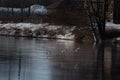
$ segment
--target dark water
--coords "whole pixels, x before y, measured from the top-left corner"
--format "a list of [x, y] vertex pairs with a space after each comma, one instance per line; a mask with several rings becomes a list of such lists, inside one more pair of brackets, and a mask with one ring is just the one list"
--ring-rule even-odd
[[120, 44], [118, 43], [104, 43], [98, 44], [92, 43], [94, 44], [82, 43], [76, 43], [71, 41], [59, 40], [36, 39], [30, 39], [22, 38], [16, 39], [12, 37], [0, 37], [0, 80], [120, 80]]

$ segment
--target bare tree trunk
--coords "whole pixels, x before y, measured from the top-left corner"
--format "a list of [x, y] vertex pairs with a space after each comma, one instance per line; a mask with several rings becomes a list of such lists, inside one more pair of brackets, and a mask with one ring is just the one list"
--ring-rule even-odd
[[[1, 0], [0, 1], [0, 8], [1, 6]], [[0, 12], [0, 17], [1, 15], [1, 10]]]
[[119, 12], [120, 6], [120, 0], [114, 0], [114, 6], [113, 19], [114, 23], [119, 24], [120, 22], [120, 10]]
[[21, 22], [23, 22], [23, 7], [21, 7]]
[[30, 17], [31, 11], [30, 7], [29, 5], [28, 12], [28, 17]]
[[24, 3], [23, 2], [25, 1], [21, 0], [21, 22], [23, 22], [23, 5]]
[[14, 8], [12, 6], [12, 16], [14, 16]]
[[106, 36], [105, 32], [106, 22], [106, 14], [108, 7], [108, 0], [102, 0], [104, 1], [98, 0], [93, 0], [95, 1], [91, 0], [86, 0], [87, 5], [85, 6], [87, 6], [89, 10], [88, 11], [90, 12], [88, 12], [92, 22], [91, 23], [92, 25], [90, 26], [94, 26], [92, 28], [95, 35], [95, 31], [94, 27], [97, 28], [98, 28], [99, 34], [101, 41], [105, 40]]

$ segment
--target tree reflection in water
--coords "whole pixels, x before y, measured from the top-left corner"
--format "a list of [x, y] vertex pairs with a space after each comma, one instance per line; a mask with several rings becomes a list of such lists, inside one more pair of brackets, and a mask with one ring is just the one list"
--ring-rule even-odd
[[112, 46], [112, 51], [111, 49], [112, 53], [112, 60], [111, 73], [111, 80], [120, 80], [120, 43], [118, 42], [119, 43], [114, 43]]
[[94, 77], [94, 80], [120, 80], [120, 62], [119, 64], [120, 60], [120, 53], [119, 55], [120, 51], [120, 46], [119, 41], [117, 41], [114, 43], [115, 42], [111, 43], [106, 42], [104, 43], [98, 44], [96, 48], [97, 51], [94, 53], [97, 53], [96, 61], [96, 65]]
[[104, 57], [105, 47], [105, 43], [99, 43], [101, 44], [96, 44], [95, 48], [94, 52], [95, 50], [95, 56], [96, 54], [95, 59], [96, 57], [95, 64], [94, 76], [94, 80], [104, 80], [105, 76], [104, 78]]

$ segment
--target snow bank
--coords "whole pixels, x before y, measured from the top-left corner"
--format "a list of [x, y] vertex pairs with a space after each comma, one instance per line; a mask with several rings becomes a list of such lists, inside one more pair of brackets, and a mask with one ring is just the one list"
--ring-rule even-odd
[[[4, 35], [15, 36], [21, 36], [32, 37], [36, 37], [40, 38], [38, 37], [47, 38], [67, 39], [71, 40], [75, 39], [75, 35], [72, 33], [75, 28], [75, 26], [74, 26], [70, 28], [67, 26], [50, 25], [47, 23], [43, 24], [39, 24], [25, 23], [1, 23], [0, 26], [0, 35]], [[120, 29], [120, 24], [106, 23], [106, 28], [109, 29]]]
[[120, 24], [115, 24], [111, 22], [107, 22], [106, 25], [106, 29], [120, 29]]
[[74, 26], [73, 28], [63, 27], [64, 26], [49, 25], [48, 23], [44, 24], [39, 24], [25, 23], [4, 23], [6, 24], [2, 23], [4, 24], [0, 24], [0, 35], [5, 35], [16, 36], [20, 36], [35, 37], [39, 37], [52, 38], [67, 39], [72, 40], [74, 39], [74, 35], [72, 33]]

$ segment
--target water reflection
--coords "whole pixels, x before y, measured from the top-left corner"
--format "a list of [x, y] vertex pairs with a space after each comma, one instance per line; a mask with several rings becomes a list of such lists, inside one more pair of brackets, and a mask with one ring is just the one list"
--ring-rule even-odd
[[111, 75], [111, 80], [120, 80], [120, 43], [115, 44], [117, 43], [115, 43], [112, 47], [112, 62], [111, 73], [112, 77]]
[[0, 79], [3, 80], [120, 80], [119, 75], [120, 67], [119, 63], [120, 59], [119, 60], [120, 54], [119, 56], [120, 49], [119, 51], [120, 46], [119, 43], [106, 43], [96, 44], [80, 43], [76, 43], [72, 41], [57, 40], [37, 39], [29, 39], [21, 38], [17, 39], [10, 37], [0, 37]]
[[104, 80], [104, 56], [105, 44], [103, 43], [99, 44], [96, 44], [94, 51], [96, 52], [94, 52], [95, 54], [95, 60], [94, 60], [95, 62], [94, 67], [94, 71], [93, 69], [94, 73], [94, 78], [93, 76], [94, 79], [92, 80]]

